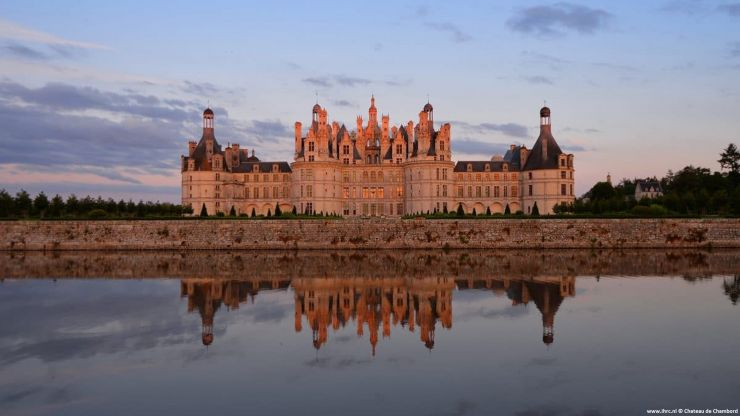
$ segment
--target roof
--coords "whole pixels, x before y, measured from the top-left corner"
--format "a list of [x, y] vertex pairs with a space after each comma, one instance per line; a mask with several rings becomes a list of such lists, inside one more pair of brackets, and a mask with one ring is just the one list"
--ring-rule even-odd
[[214, 114], [213, 110], [209, 107], [205, 109], [203, 113], [204, 117], [206, 115], [214, 115]]
[[521, 165], [521, 152], [522, 146], [513, 146], [515, 147], [508, 149], [503, 157], [503, 160], [509, 162], [511, 170], [516, 170], [520, 169]]
[[659, 192], [662, 192], [662, 187], [660, 182], [656, 179], [652, 179], [639, 179], [634, 182], [636, 186], [635, 188], [637, 191], [638, 187], [643, 191], [651, 188]]
[[468, 172], [467, 167], [470, 163], [473, 172], [486, 172], [486, 166], [488, 166], [491, 172], [503, 172], [503, 166], [506, 161], [458, 161], [455, 166], [453, 170], [455, 172]]
[[423, 110], [424, 112], [428, 112], [433, 111], [433, 107], [429, 102], [424, 105]]
[[[529, 153], [525, 164], [521, 170], [554, 169], [559, 168], [559, 157], [563, 152], [552, 135], [550, 130], [550, 126], [541, 126], [540, 135]], [[546, 155], [543, 154], [543, 149], [546, 145]]]
[[236, 166], [232, 167], [231, 171], [235, 173], [250, 173], [254, 172], [254, 166], [258, 164], [260, 173], [271, 173], [273, 165], [278, 165], [278, 171], [281, 173], [288, 173], [292, 172], [291, 168], [288, 162], [282, 161], [260, 162], [251, 162], [243, 162]]

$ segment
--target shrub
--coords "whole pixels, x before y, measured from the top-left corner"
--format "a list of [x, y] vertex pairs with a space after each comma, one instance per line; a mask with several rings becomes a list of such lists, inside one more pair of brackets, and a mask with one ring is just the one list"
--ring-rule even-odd
[[100, 209], [95, 209], [88, 212], [87, 216], [92, 219], [99, 219], [104, 218], [108, 215], [107, 214], [104, 210]]

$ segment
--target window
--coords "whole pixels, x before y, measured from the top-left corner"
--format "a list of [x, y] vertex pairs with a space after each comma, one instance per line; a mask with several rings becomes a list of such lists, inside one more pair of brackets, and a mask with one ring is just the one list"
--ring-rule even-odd
[[250, 188], [248, 187], [246, 188], [245, 189], [245, 198], [250, 198]]
[[442, 139], [442, 141], [440, 141], [440, 150], [444, 151], [445, 149], [445, 143]]
[[348, 155], [349, 153], [349, 145], [343, 145], [343, 154]]
[[531, 196], [533, 195], [533, 187], [532, 185], [528, 185], [528, 195]]
[[561, 179], [566, 179], [566, 171], [561, 171]]
[[532, 180], [532, 172], [528, 172], [528, 179], [531, 180]]
[[440, 195], [440, 187], [438, 184], [436, 187], [436, 196], [439, 197]]
[[439, 180], [440, 178], [440, 169], [438, 168], [436, 168], [436, 179]]
[[308, 160], [309, 162], [313, 162], [315, 159], [313, 155], [310, 155]]
[[571, 184], [570, 187], [570, 195], [572, 196], [574, 195], [573, 184]]
[[315, 149], [315, 143], [312, 141], [310, 141], [309, 144], [309, 152], [313, 152]]
[[561, 164], [560, 162], [561, 167], [565, 167], [566, 162], [565, 159], [560, 159]]
[[443, 169], [442, 172], [442, 176], [443, 174], [442, 178], [443, 180], [447, 180], [447, 169]]
[[473, 169], [472, 164], [468, 163], [466, 167], [466, 169], [468, 172], [472, 172]]
[[485, 189], [485, 197], [488, 198], [490, 197], [490, 186], [486, 186]]
[[443, 185], [442, 189], [443, 195], [441, 196], [446, 197], [447, 197], [447, 185]]
[[508, 195], [508, 188], [509, 187], [505, 186], [503, 188], [503, 196], [505, 199]]
[[464, 196], [463, 193], [463, 186], [458, 186], [457, 189], [457, 195], [460, 199], [461, 198]]
[[566, 191], [566, 184], [561, 184], [561, 195], [565, 196], [567, 194]]
[[273, 186], [273, 198], [277, 199], [279, 196], [279, 189], [276, 185], [274, 188]]
[[397, 145], [396, 146], [396, 153], [398, 154], [402, 154], [402, 146], [403, 145], [399, 144]]
[[378, 198], [383, 199], [384, 197], [384, 189], [385, 188], [381, 187], [379, 189], [378, 187], [378, 192], [377, 194]]
[[476, 188], [475, 193], [476, 197], [480, 198], [481, 196], [481, 186], [476, 186]]
[[306, 188], [306, 196], [308, 197], [312, 197], [313, 195], [312, 189], [312, 185], [307, 185]]
[[500, 196], [500, 187], [498, 186], [494, 186], [494, 198], [499, 198]]
[[367, 199], [369, 196], [369, 188], [367, 187], [363, 187], [362, 190], [362, 198]]
[[216, 173], [215, 178], [216, 181], [220, 180], [220, 174]]
[[512, 186], [511, 189], [511, 196], [513, 197], [517, 197], [518, 195], [518, 187], [516, 186]]
[[401, 186], [397, 186], [396, 193], [397, 193], [397, 197], [402, 197], [403, 195], [403, 187]]
[[467, 195], [469, 198], [472, 197], [472, 186], [468, 186], [467, 189]]

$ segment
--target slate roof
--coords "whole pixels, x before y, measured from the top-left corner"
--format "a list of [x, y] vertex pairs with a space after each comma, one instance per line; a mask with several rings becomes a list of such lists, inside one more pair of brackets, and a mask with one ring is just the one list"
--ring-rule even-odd
[[[455, 166], [453, 170], [455, 172], [467, 172], [467, 165], [470, 164], [472, 165], [472, 172], [486, 172], [486, 165], [488, 165], [490, 169], [490, 172], [504, 172], [503, 167], [504, 161], [458, 161]], [[511, 167], [508, 168], [511, 170]]]
[[236, 166], [232, 167], [231, 172], [236, 173], [252, 173], [255, 165], [259, 165], [259, 169], [260, 173], [272, 173], [272, 166], [276, 164], [278, 165], [278, 169], [280, 173], [288, 173], [292, 172], [291, 168], [288, 162], [282, 161], [275, 162], [243, 162]]
[[[522, 170], [553, 169], [559, 168], [559, 155], [563, 154], [561, 149], [550, 132], [549, 128], [544, 128], [544, 126], [541, 130], [538, 138], [528, 156], [525, 164]], [[546, 143], [547, 149], [547, 156], [543, 158], [543, 147]]]

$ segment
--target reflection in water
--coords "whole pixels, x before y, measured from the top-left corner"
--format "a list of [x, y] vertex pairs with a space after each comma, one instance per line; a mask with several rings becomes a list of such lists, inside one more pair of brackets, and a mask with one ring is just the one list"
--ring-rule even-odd
[[503, 415], [550, 414], [644, 414], [648, 408], [737, 408], [736, 392], [740, 389], [739, 334], [726, 329], [736, 327], [740, 286], [740, 253], [733, 251], [568, 251], [370, 252], [214, 252], [0, 253], [0, 331], [0, 414], [94, 415], [116, 413], [198, 415], [216, 413], [293, 415], [300, 412], [328, 414], [499, 414]]
[[726, 278], [723, 282], [723, 286], [725, 293], [731, 300], [733, 305], [737, 305], [738, 297], [740, 297], [740, 273], [739, 275], [735, 275], [729, 282]]
[[181, 281], [181, 296], [188, 298], [188, 312], [198, 309], [202, 322], [202, 343], [209, 346], [214, 340], [213, 327], [215, 315], [223, 303], [230, 309], [238, 309], [240, 304], [246, 303], [257, 295], [260, 289], [286, 289], [290, 283], [294, 292], [295, 312], [295, 332], [302, 332], [305, 319], [313, 335], [313, 345], [317, 350], [328, 341], [329, 328], [338, 331], [352, 321], [359, 337], [367, 331], [374, 356], [381, 330], [384, 338], [391, 336], [391, 326], [405, 328], [412, 332], [418, 329], [420, 341], [430, 350], [434, 347], [436, 326], [438, 321], [442, 328], [451, 329], [453, 324], [452, 303], [453, 291], [467, 289], [488, 290], [499, 296], [504, 295], [515, 305], [534, 303], [542, 316], [543, 335], [542, 339], [545, 344], [551, 344], [554, 340], [554, 325], [555, 315], [564, 298], [575, 295], [575, 276], [525, 280], [497, 279], [493, 278], [456, 280], [451, 277], [406, 279], [338, 278], [298, 278], [291, 280], [252, 280], [185, 279]]

